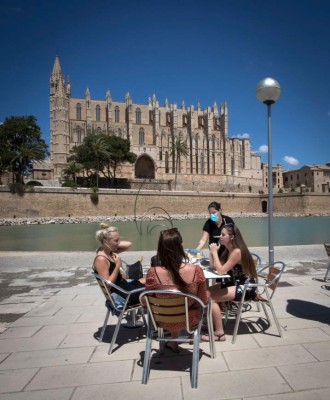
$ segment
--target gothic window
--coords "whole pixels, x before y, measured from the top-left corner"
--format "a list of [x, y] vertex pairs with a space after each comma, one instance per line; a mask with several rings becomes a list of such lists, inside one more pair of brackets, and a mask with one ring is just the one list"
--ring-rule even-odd
[[182, 121], [183, 127], [187, 127], [187, 116], [185, 113], [182, 117]]
[[141, 124], [141, 110], [142, 109], [138, 108], [136, 110], [136, 124]]
[[81, 143], [82, 135], [81, 128], [78, 126], [76, 129], [77, 139], [77, 143]]
[[99, 122], [101, 118], [100, 119], [101, 113], [101, 109], [99, 105], [97, 105], [96, 108], [96, 121]]
[[115, 115], [115, 122], [118, 123], [119, 123], [120, 117], [120, 111], [118, 106], [116, 106], [114, 111]]
[[202, 116], [198, 117], [198, 126], [199, 128], [203, 128], [204, 126], [204, 118], [205, 117]]
[[166, 115], [166, 126], [170, 126], [171, 124], [171, 116], [169, 112], [167, 112]]
[[153, 110], [150, 110], [149, 113], [149, 123], [152, 124], [154, 120], [154, 117]]
[[212, 136], [212, 150], [214, 153], [215, 150], [215, 146], [216, 148], [215, 143], [216, 145], [216, 140], [215, 136]]
[[203, 154], [201, 155], [200, 164], [201, 174], [204, 174], [204, 156]]
[[144, 145], [145, 141], [144, 129], [142, 128], [140, 128], [139, 131], [139, 145]]
[[165, 173], [169, 173], [169, 156], [167, 150], [165, 153]]
[[78, 103], [76, 105], [76, 118], [77, 120], [81, 120], [81, 105], [82, 104]]

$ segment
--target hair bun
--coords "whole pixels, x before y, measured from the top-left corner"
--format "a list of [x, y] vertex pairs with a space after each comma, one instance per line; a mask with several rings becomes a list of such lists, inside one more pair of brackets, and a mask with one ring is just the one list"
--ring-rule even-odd
[[104, 223], [100, 223], [101, 230], [102, 229], [106, 229], [110, 226], [108, 224]]

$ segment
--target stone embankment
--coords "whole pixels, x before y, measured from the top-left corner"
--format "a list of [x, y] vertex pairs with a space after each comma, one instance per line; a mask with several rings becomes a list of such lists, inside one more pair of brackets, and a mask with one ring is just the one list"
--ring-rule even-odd
[[[4, 218], [0, 219], [0, 226], [30, 225], [59, 224], [69, 224], [92, 223], [96, 223], [107, 222], [111, 223], [116, 222], [131, 222], [144, 220], [148, 221], [169, 219], [168, 215], [150, 215], [136, 216], [132, 215], [130, 216], [82, 216], [60, 217], [50, 217], [28, 218]], [[208, 214], [186, 214], [184, 215], [170, 215], [171, 220], [186, 220], [205, 219]], [[247, 217], [251, 218], [256, 217], [267, 217], [268, 213], [230, 213], [231, 218], [243, 218]], [[274, 216], [295, 217], [327, 216], [329, 216], [329, 213], [310, 214], [298, 214], [278, 213], [274, 213]]]

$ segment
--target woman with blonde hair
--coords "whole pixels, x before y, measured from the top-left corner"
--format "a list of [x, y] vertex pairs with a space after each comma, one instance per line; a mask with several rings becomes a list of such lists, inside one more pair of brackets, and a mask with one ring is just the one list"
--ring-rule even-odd
[[[92, 267], [95, 272], [103, 278], [112, 282], [127, 291], [130, 291], [144, 286], [145, 279], [143, 278], [136, 280], [126, 279], [122, 276], [120, 271], [122, 264], [121, 259], [118, 253], [126, 250], [131, 246], [131, 242], [125, 241], [121, 241], [117, 227], [111, 227], [103, 223], [101, 225], [101, 229], [96, 232], [96, 238], [101, 244], [97, 251]], [[113, 288], [111, 288], [113, 298], [117, 306], [119, 307], [124, 305], [125, 299], [122, 293]], [[130, 299], [129, 304], [139, 304], [139, 293], [136, 294], [131, 296]]]
[[[246, 245], [238, 228], [233, 224], [228, 224], [223, 226], [220, 235], [219, 243], [210, 243], [209, 248], [214, 260], [214, 267], [220, 275], [227, 274], [231, 276], [224, 284], [220, 283], [212, 286], [208, 289], [214, 302], [212, 310], [215, 332], [215, 339], [219, 341], [226, 341], [222, 323], [221, 311], [219, 303], [234, 300], [239, 301], [242, 296], [244, 288], [244, 284], [249, 282], [254, 283], [257, 276], [255, 265], [252, 257]], [[251, 298], [255, 299], [257, 297], [260, 301], [265, 300], [256, 292], [256, 288], [250, 288], [246, 293], [245, 299]], [[218, 251], [221, 244], [225, 249], [219, 258]], [[203, 341], [208, 341], [209, 337], [205, 335], [201, 337]]]

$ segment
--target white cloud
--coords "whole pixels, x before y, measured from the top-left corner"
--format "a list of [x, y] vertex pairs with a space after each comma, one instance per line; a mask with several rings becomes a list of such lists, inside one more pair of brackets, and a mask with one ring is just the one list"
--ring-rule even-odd
[[232, 136], [235, 138], [245, 139], [249, 139], [250, 137], [251, 136], [247, 133], [242, 133], [244, 134], [239, 134]]
[[291, 156], [284, 156], [283, 159], [287, 164], [292, 165], [298, 165], [300, 161], [295, 158]]
[[268, 146], [266, 145], [261, 145], [259, 148], [259, 152], [262, 153], [268, 153]]

